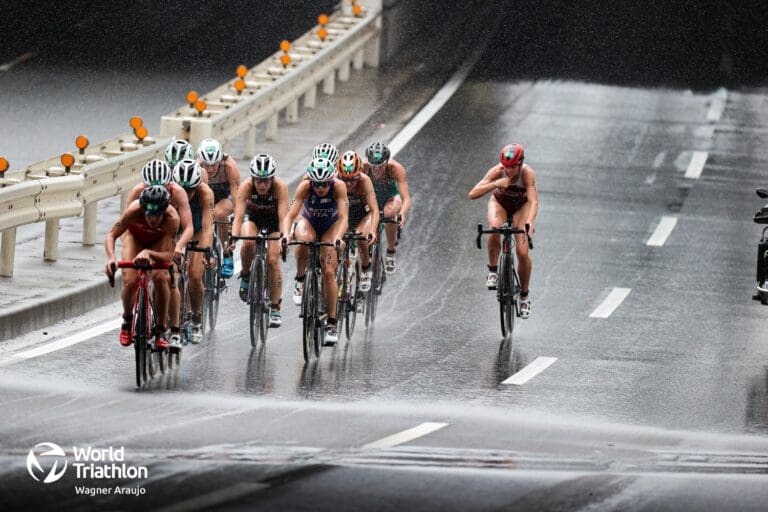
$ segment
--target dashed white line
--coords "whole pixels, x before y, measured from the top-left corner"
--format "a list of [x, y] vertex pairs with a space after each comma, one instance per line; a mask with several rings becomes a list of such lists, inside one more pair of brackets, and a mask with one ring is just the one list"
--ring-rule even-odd
[[728, 94], [726, 88], [720, 88], [712, 97], [709, 108], [707, 112], [707, 120], [710, 122], [715, 122], [720, 120], [722, 116], [727, 100]]
[[518, 385], [522, 385], [540, 373], [555, 362], [558, 359], [555, 357], [536, 357], [538, 358], [518, 372], [514, 374], [504, 381], [501, 384]]
[[366, 449], [375, 449], [390, 448], [413, 440], [419, 438], [446, 427], [449, 423], [426, 422], [417, 426], [367, 444], [362, 447]]
[[617, 288], [612, 288], [612, 290], [602, 303], [590, 314], [590, 317], [595, 318], [608, 318], [618, 307], [630, 293], [631, 289], [627, 288]]
[[658, 169], [663, 163], [666, 157], [666, 151], [662, 151], [656, 156], [652, 165], [653, 169]]
[[692, 157], [685, 174], [685, 178], [698, 179], [700, 176], [706, 163], [708, 156], [708, 152], [704, 151], [692, 151]]
[[13, 354], [11, 357], [17, 359], [30, 359], [36, 357], [64, 348], [68, 347], [119, 328], [122, 320], [118, 319], [106, 322], [69, 336], [38, 347]]
[[678, 219], [677, 217], [663, 216], [660, 222], [647, 242], [647, 245], [657, 247], [663, 246], [667, 239], [670, 235], [677, 223]]

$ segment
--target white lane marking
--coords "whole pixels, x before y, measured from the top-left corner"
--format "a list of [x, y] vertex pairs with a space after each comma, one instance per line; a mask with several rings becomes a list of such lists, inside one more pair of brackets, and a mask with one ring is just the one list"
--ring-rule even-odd
[[663, 246], [669, 236], [676, 225], [678, 218], [669, 216], [663, 216], [660, 222], [647, 242], [647, 246], [653, 246], [658, 247]]
[[666, 157], [666, 151], [662, 151], [656, 156], [652, 165], [653, 169], [658, 169], [663, 163]]
[[630, 293], [631, 289], [627, 288], [613, 288], [612, 290], [602, 303], [589, 316], [593, 318], [608, 318]]
[[655, 182], [657, 176], [655, 171], [654, 173], [653, 173], [645, 178], [645, 184], [650, 186], [651, 185]]
[[32, 349], [13, 354], [11, 358], [24, 359], [28, 359], [40, 356], [87, 340], [113, 330], [120, 328], [121, 320], [117, 319], [106, 322], [69, 336]]
[[691, 160], [688, 166], [685, 174], [685, 178], [698, 179], [700, 176], [706, 163], [708, 156], [708, 152], [704, 151], [693, 151]]
[[449, 423], [426, 422], [417, 426], [362, 446], [366, 449], [373, 449], [390, 448], [413, 440], [419, 438], [446, 427]]
[[391, 154], [392, 158], [409, 143], [409, 142], [444, 105], [462, 84], [471, 70], [477, 62], [488, 44], [486, 43], [479, 48], [465, 62], [450, 79], [424, 107], [419, 112], [397, 135], [389, 144]]
[[725, 88], [720, 88], [717, 92], [713, 94], [707, 114], [707, 120], [710, 122], [715, 122], [720, 120], [721, 118], [727, 101], [728, 93]]
[[522, 385], [540, 373], [554, 363], [558, 359], [555, 357], [536, 357], [538, 358], [525, 367], [502, 382], [502, 384], [517, 385]]
[[207, 509], [226, 502], [251, 494], [255, 492], [269, 487], [269, 484], [241, 482], [226, 488], [221, 489], [199, 496], [195, 496], [186, 500], [164, 507], [157, 509], [158, 512], [177, 512]]

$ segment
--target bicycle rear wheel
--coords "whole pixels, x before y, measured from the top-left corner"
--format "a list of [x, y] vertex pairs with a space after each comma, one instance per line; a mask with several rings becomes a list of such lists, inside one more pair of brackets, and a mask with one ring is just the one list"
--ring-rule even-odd
[[314, 284], [309, 272], [305, 279], [305, 285], [301, 307], [302, 319], [303, 326], [302, 333], [302, 346], [305, 362], [309, 362], [312, 350], [312, 345], [314, 340], [316, 317], [316, 305], [314, 301]]
[[360, 265], [359, 261], [355, 261], [352, 272], [350, 274], [347, 283], [347, 291], [346, 295], [347, 299], [346, 314], [346, 322], [345, 327], [347, 340], [350, 340], [353, 334], [356, 322], [358, 299], [362, 300], [359, 295], [359, 285]]

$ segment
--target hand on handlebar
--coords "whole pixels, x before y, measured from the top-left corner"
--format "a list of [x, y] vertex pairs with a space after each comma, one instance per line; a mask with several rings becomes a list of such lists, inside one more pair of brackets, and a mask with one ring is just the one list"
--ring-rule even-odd
[[138, 265], [151, 264], [151, 258], [148, 250], [144, 249], [145, 250], [140, 251], [133, 260], [134, 264]]

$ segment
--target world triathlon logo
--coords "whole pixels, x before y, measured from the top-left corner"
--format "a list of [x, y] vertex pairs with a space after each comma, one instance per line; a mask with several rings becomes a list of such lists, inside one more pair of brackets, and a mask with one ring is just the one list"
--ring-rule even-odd
[[[44, 475], [43, 483], [47, 484], [55, 482], [62, 478], [66, 470], [67, 466], [66, 454], [61, 447], [53, 443], [47, 442], [36, 444], [29, 452], [27, 458], [27, 469], [30, 475], [34, 480], [39, 481]], [[59, 470], [60, 462], [62, 466]]]

